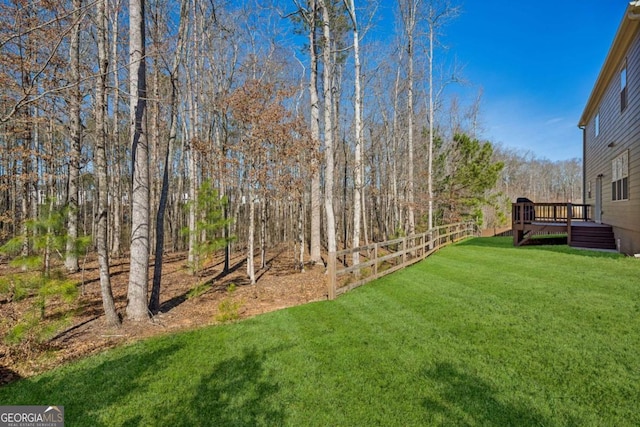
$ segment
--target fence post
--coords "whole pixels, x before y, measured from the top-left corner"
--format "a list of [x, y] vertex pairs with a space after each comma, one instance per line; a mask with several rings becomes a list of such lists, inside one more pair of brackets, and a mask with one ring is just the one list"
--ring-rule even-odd
[[438, 228], [432, 228], [430, 231], [430, 250], [435, 250], [438, 246], [437, 240], [438, 238]]
[[407, 241], [408, 237], [404, 237], [402, 240], [402, 252], [403, 250], [402, 257], [402, 264], [404, 265], [406, 262], [407, 244]]
[[378, 260], [377, 262], [378, 256], [378, 242], [374, 243], [374, 253], [373, 257], [374, 261], [373, 265], [374, 277], [377, 277], [378, 271]]
[[328, 257], [328, 274], [329, 278], [328, 291], [328, 299], [333, 301], [336, 297], [336, 252], [329, 252]]

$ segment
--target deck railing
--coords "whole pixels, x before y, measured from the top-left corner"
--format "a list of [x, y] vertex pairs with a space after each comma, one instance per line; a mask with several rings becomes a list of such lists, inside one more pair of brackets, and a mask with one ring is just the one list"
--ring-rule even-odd
[[513, 203], [512, 208], [512, 221], [514, 226], [536, 222], [566, 223], [573, 221], [591, 221], [591, 206], [583, 204], [561, 203], [531, 203], [525, 202], [523, 203]]
[[[434, 228], [424, 233], [339, 251], [330, 253], [328, 259], [328, 299], [334, 299], [340, 294], [415, 263], [425, 258], [440, 248], [465, 238], [478, 235], [477, 228], [474, 222], [467, 222], [443, 226]], [[360, 262], [355, 265], [349, 265], [353, 254], [357, 252], [360, 254]]]

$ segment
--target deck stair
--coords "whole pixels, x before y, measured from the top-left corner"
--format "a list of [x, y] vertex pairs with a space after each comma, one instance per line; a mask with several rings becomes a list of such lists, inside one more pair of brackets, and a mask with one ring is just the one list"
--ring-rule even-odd
[[612, 227], [608, 225], [591, 223], [589, 226], [581, 225], [572, 225], [571, 230], [571, 239], [570, 246], [577, 247], [595, 249], [616, 250], [617, 248], [615, 239]]

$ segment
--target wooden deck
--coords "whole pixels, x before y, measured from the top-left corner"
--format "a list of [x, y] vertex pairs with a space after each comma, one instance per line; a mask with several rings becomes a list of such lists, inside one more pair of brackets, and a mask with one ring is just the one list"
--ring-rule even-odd
[[514, 246], [520, 246], [527, 243], [532, 237], [547, 234], [559, 234], [567, 236], [567, 244], [576, 247], [607, 249], [616, 249], [615, 241], [611, 227], [605, 224], [599, 224], [592, 221], [591, 216], [591, 205], [564, 203], [513, 203], [512, 208], [512, 226]]

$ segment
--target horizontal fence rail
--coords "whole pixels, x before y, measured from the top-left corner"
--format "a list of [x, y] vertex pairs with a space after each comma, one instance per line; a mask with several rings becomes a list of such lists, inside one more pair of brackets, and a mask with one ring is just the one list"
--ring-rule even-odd
[[[440, 248], [466, 238], [478, 235], [477, 228], [474, 222], [467, 222], [437, 227], [423, 233], [415, 235], [329, 253], [328, 262], [328, 299], [334, 299], [341, 294], [422, 260]], [[356, 264], [351, 264], [354, 253], [358, 253], [360, 261]]]

